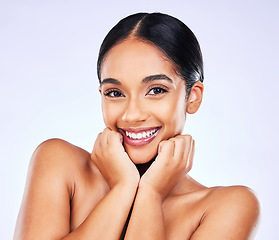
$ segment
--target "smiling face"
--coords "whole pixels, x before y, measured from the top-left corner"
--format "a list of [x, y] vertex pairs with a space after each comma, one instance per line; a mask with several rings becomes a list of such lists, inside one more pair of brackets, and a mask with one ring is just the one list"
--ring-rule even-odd
[[120, 132], [124, 138], [124, 147], [130, 158], [135, 164], [146, 163], [156, 156], [159, 143], [170, 138], [182, 133], [186, 118], [186, 96], [185, 81], [178, 76], [174, 70], [174, 66], [164, 55], [161, 51], [151, 45], [135, 39], [128, 39], [115, 46], [109, 51], [102, 64], [101, 73], [101, 83], [100, 90], [102, 97], [102, 109], [105, 125], [112, 130]]

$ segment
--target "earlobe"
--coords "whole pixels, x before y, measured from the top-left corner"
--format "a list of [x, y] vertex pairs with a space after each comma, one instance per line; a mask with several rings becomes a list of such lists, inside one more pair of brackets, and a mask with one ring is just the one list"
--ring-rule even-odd
[[204, 86], [202, 82], [198, 81], [193, 85], [193, 86], [191, 90], [190, 94], [187, 101], [187, 107], [186, 109], [187, 113], [191, 114], [196, 113], [199, 108], [201, 104], [203, 95]]

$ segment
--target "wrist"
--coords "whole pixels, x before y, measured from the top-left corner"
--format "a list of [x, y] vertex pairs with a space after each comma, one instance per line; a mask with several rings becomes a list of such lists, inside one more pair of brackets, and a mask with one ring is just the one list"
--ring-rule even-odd
[[111, 189], [117, 189], [119, 191], [124, 192], [122, 193], [136, 192], [138, 187], [139, 182], [135, 180], [132, 180], [128, 181], [122, 181], [115, 184]]
[[146, 183], [142, 182], [139, 183], [139, 184], [137, 196], [141, 196], [145, 198], [150, 198], [155, 200], [159, 200], [161, 203], [164, 199], [164, 194], [161, 193], [150, 185]]

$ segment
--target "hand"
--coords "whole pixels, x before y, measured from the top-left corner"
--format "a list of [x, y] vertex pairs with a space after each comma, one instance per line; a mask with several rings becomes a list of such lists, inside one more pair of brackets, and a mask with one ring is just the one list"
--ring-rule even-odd
[[148, 187], [159, 194], [163, 200], [172, 188], [178, 183], [180, 179], [184, 176], [191, 170], [194, 153], [194, 141], [190, 135], [179, 135], [175, 137], [168, 140], [162, 141], [159, 145], [158, 154], [155, 160], [146, 172], [142, 177], [140, 181], [140, 188], [144, 187]]
[[123, 136], [119, 133], [115, 131], [105, 128], [103, 132], [99, 134], [95, 142], [93, 150], [91, 156], [91, 158], [98, 168], [108, 183], [111, 188], [119, 184], [134, 184], [137, 188], [140, 177], [139, 173], [136, 167], [129, 157], [127, 153], [126, 153], [122, 144], [123, 140]]

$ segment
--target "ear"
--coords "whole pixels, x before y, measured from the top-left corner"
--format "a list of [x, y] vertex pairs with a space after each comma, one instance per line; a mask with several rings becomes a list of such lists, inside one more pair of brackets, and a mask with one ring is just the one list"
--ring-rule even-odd
[[100, 94], [102, 94], [101, 87], [100, 85], [98, 89]]
[[187, 102], [186, 112], [190, 114], [196, 113], [199, 108], [201, 104], [203, 95], [204, 86], [202, 82], [201, 81], [197, 81], [193, 86], [192, 88], [189, 96]]

